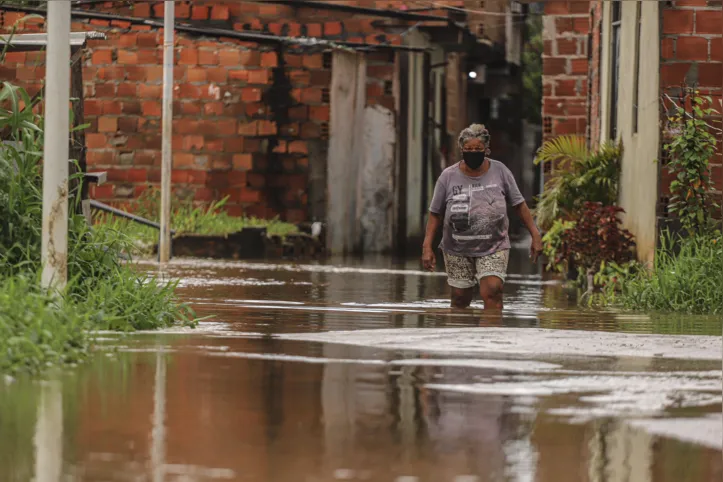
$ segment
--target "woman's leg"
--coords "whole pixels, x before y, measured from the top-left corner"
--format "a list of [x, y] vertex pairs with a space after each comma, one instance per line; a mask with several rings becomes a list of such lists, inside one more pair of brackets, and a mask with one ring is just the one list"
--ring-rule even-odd
[[477, 276], [479, 280], [479, 285], [480, 295], [484, 302], [484, 310], [502, 311], [503, 305], [503, 289], [506, 276], [509, 254], [509, 250], [503, 250], [484, 257], [476, 258], [476, 265]]
[[475, 277], [475, 260], [471, 258], [457, 256], [444, 253], [445, 268], [448, 276], [448, 283], [451, 289], [451, 306], [454, 308], [468, 308], [474, 296], [477, 281]]
[[487, 310], [501, 311], [503, 308], [503, 289], [504, 283], [498, 276], [492, 275], [494, 276], [488, 276], [481, 278], [479, 282], [480, 288], [480, 295], [484, 302], [484, 309]]

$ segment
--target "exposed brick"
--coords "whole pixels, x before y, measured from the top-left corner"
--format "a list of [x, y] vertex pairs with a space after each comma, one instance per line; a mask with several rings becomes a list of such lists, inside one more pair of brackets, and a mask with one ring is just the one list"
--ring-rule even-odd
[[544, 2], [544, 15], [562, 15], [571, 13], [569, 6], [569, 2], [566, 0], [552, 0]]
[[233, 156], [233, 168], [236, 169], [246, 171], [253, 169], [253, 156], [250, 154], [237, 154]]
[[577, 55], [577, 39], [559, 38], [555, 41], [557, 48], [557, 55]]
[[207, 78], [207, 70], [204, 68], [199, 68], [193, 67], [195, 68], [190, 68], [186, 71], [187, 73], [187, 82], [206, 82]]
[[249, 67], [260, 66], [260, 52], [257, 50], [239, 50], [240, 58], [238, 64], [244, 66]]
[[105, 115], [122, 115], [122, 103], [116, 100], [106, 100], [102, 102], [102, 113]]
[[257, 102], [261, 101], [262, 97], [262, 93], [261, 89], [253, 87], [242, 88], [242, 97], [241, 97], [244, 102]]
[[723, 39], [712, 39], [710, 45], [710, 61], [723, 62]]
[[571, 65], [571, 69], [570, 73], [574, 75], [586, 75], [588, 72], [588, 59], [572, 59], [570, 65]]
[[176, 19], [187, 19], [190, 17], [191, 11], [190, 5], [186, 2], [177, 2], [174, 11], [174, 15]]
[[341, 22], [326, 22], [323, 29], [325, 36], [336, 36], [341, 35], [343, 31], [343, 27]]
[[543, 75], [550, 76], [565, 74], [567, 69], [567, 59], [563, 58], [551, 58], [543, 58]]
[[226, 84], [228, 77], [228, 69], [221, 67], [216, 68], [206, 68], [208, 81], [213, 83], [217, 83]]
[[117, 56], [117, 60], [118, 64], [123, 65], [133, 65], [138, 63], [138, 53], [124, 50], [119, 50]]
[[161, 98], [163, 94], [163, 90], [162, 85], [140, 84], [138, 88], [138, 96], [142, 98], [157, 99]]
[[[720, 36], [723, 31], [723, 11], [719, 9], [717, 10], [698, 10], [696, 13], [696, 33], [701, 34], [708, 34]], [[718, 39], [719, 43], [722, 40]]]
[[219, 61], [218, 55], [214, 50], [200, 49], [198, 52], [198, 61], [199, 65], [218, 65]]
[[175, 152], [173, 155], [173, 163], [174, 167], [178, 168], [182, 168], [195, 167], [195, 158], [194, 154], [188, 153], [179, 152]]
[[663, 34], [686, 34], [694, 32], [694, 18], [695, 12], [691, 10], [678, 10], [664, 9], [663, 14]]
[[261, 66], [267, 68], [276, 67], [278, 64], [278, 58], [276, 52], [265, 52], [261, 54]]
[[160, 102], [154, 101], [146, 101], [142, 103], [142, 112], [144, 116], [161, 116], [161, 112], [162, 110]]
[[107, 138], [105, 134], [97, 133], [99, 134], [93, 133], [89, 133], [85, 135], [86, 139], [86, 144], [89, 149], [99, 149], [108, 147]]
[[108, 65], [113, 63], [112, 52], [111, 50], [99, 50], [92, 53], [91, 59], [92, 63], [96, 65]]
[[264, 69], [256, 70], [249, 71], [248, 80], [249, 84], [267, 84], [269, 81], [269, 74], [268, 70]]
[[218, 60], [220, 65], [225, 66], [237, 66], [241, 64], [241, 52], [236, 49], [227, 49], [219, 51], [218, 56]]
[[214, 5], [211, 10], [211, 20], [228, 20], [230, 17], [230, 15], [228, 7], [224, 5]]
[[679, 85], [683, 83], [686, 75], [691, 67], [691, 63], [669, 63], [661, 65], [661, 81], [663, 85]]
[[723, 80], [723, 64], [717, 63], [702, 63], [698, 65], [698, 77], [699, 85], [703, 87], [720, 87]]
[[322, 37], [323, 33], [321, 24], [312, 23], [306, 25], [307, 32], [307, 36], [310, 37]]
[[125, 34], [118, 37], [118, 45], [123, 48], [131, 48], [136, 46], [137, 42], [137, 34]]
[[661, 45], [661, 53], [662, 57], [666, 60], [670, 60], [675, 58], [675, 39], [671, 38], [663, 38]]
[[702, 37], [692, 36], [680, 36], [677, 40], [677, 49], [676, 58], [679, 60], [697, 60], [706, 61], [708, 58], [708, 39]]
[[308, 154], [308, 147], [306, 141], [294, 141], [289, 143], [288, 150], [289, 153]]
[[208, 20], [209, 16], [209, 7], [205, 6], [198, 6], [194, 5], [192, 8], [191, 18], [194, 20]]
[[229, 79], [236, 81], [243, 82], [247, 82], [248, 80], [248, 71], [246, 70], [229, 70], [228, 73]]
[[198, 50], [190, 48], [184, 48], [180, 50], [179, 65], [198, 65]]
[[219, 116], [223, 114], [224, 108], [224, 104], [220, 102], [210, 102], [204, 104], [203, 109], [204, 107], [204, 114], [211, 116]]
[[254, 136], [258, 135], [258, 126], [257, 121], [248, 121], [250, 122], [241, 123], [239, 124], [238, 133], [239, 135], [248, 136]]

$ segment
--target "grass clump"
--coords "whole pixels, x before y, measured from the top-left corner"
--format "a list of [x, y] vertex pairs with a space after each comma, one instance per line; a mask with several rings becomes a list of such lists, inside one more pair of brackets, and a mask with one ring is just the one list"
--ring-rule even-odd
[[613, 299], [623, 307], [629, 309], [648, 311], [665, 311], [695, 314], [711, 314], [715, 315], [723, 313], [723, 241], [720, 234], [704, 235], [693, 237], [674, 237], [666, 232], [661, 239], [661, 247], [657, 252], [652, 270], [640, 269], [630, 277], [622, 277], [619, 282], [619, 293], [613, 295]]
[[[173, 198], [171, 210], [171, 228], [176, 231], [176, 236], [184, 234], [215, 235], [226, 235], [238, 232], [245, 228], [252, 227], [266, 227], [268, 236], [285, 236], [298, 233], [298, 226], [282, 221], [277, 218], [267, 219], [243, 216], [239, 217], [228, 214], [224, 209], [228, 198], [213, 202], [206, 206], [196, 206], [192, 201]], [[123, 218], [118, 218], [106, 213], [98, 213], [95, 219], [97, 225], [126, 233], [131, 238], [137, 242], [138, 253], [147, 254], [152, 246], [158, 242], [159, 233], [156, 229], [139, 224]], [[133, 213], [159, 223], [160, 203], [160, 191], [154, 187], [149, 187], [132, 205], [130, 209]]]
[[50, 365], [80, 361], [90, 348], [92, 331], [102, 329], [125, 331], [165, 327], [178, 322], [193, 324], [194, 315], [190, 308], [177, 300], [174, 292], [175, 284], [140, 275], [121, 261], [121, 253], [133, 251], [131, 240], [124, 232], [111, 229], [90, 229], [83, 216], [71, 205], [68, 242], [68, 285], [62, 292], [48, 292], [40, 287], [42, 219], [42, 189], [41, 160], [43, 148], [42, 119], [33, 110], [36, 104], [23, 89], [4, 82], [0, 90], [0, 109], [0, 132], [3, 136], [0, 146], [0, 372], [11, 373], [26, 371], [36, 373]]

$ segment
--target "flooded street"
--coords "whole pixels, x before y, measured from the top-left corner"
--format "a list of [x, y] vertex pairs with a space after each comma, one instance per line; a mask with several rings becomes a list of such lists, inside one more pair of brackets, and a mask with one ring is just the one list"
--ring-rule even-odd
[[721, 398], [721, 319], [701, 317], [628, 315], [577, 308], [575, 294], [533, 272], [522, 249], [512, 253], [503, 317], [486, 317], [477, 301], [469, 311], [450, 311], [444, 274], [419, 272], [418, 261], [394, 262], [385, 258], [297, 265], [185, 260], [174, 260], [167, 274], [181, 280], [179, 291], [202, 316], [215, 315], [197, 328], [129, 335], [103, 334], [91, 362], [40, 381], [0, 381], [0, 481], [269, 481], [280, 482], [353, 481], [440, 482], [529, 481], [552, 482], [652, 482], [719, 481], [723, 476]]

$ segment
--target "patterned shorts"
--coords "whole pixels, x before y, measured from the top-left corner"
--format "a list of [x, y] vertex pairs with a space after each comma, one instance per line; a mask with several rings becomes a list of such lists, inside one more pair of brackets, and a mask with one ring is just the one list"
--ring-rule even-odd
[[463, 289], [474, 287], [482, 277], [495, 276], [499, 278], [504, 282], [506, 278], [507, 267], [509, 258], [509, 250], [502, 250], [487, 256], [481, 257], [462, 257], [444, 253], [444, 258], [446, 270], [448, 278], [448, 284], [452, 287]]

